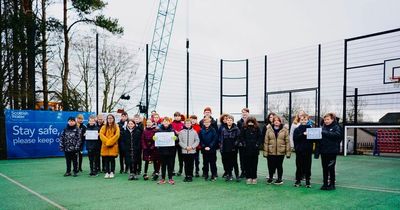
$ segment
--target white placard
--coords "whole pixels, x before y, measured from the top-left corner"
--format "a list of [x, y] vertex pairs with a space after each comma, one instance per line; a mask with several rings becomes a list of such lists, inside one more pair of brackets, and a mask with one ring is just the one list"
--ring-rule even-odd
[[175, 146], [175, 140], [172, 138], [175, 136], [174, 132], [157, 132], [159, 133], [155, 133], [156, 138], [155, 142], [155, 146], [158, 147], [162, 147]]
[[307, 139], [322, 139], [322, 128], [307, 128], [306, 133], [307, 131]]
[[98, 131], [96, 130], [86, 130], [85, 136], [86, 138], [86, 140], [98, 140]]

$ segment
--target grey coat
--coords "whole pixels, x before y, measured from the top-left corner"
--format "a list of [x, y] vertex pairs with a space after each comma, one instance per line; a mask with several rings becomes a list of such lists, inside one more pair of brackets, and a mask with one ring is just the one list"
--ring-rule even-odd
[[[185, 128], [179, 132], [178, 137], [179, 141], [179, 145], [182, 149], [182, 154], [195, 154], [196, 152], [196, 148], [199, 144], [199, 138], [197, 132], [193, 129], [192, 128], [188, 129]], [[190, 151], [189, 151], [185, 148], [189, 147], [189, 146], [194, 149]]]

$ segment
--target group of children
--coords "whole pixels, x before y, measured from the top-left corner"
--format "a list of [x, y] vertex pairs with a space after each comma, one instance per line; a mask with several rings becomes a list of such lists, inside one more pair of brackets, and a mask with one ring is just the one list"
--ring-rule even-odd
[[[149, 181], [148, 168], [152, 163], [154, 170], [150, 178], [160, 184], [175, 184], [173, 177], [185, 173], [184, 182], [192, 182], [194, 176], [199, 177], [199, 156], [201, 152], [203, 163], [202, 172], [205, 180], [216, 181], [218, 176], [217, 169], [217, 152], [218, 148], [221, 154], [225, 181], [231, 181], [235, 178], [239, 182], [241, 178], [246, 178], [246, 184], [257, 184], [257, 171], [259, 151], [263, 150], [263, 155], [267, 160], [269, 174], [266, 183], [279, 185], [283, 183], [283, 161], [285, 157], [290, 158], [292, 150], [296, 150], [296, 174], [295, 187], [301, 186], [301, 180], [305, 178], [305, 186], [310, 188], [312, 154], [315, 146], [315, 157], [321, 156], [323, 172], [323, 183], [322, 190], [335, 190], [335, 165], [341, 139], [341, 130], [333, 113], [329, 113], [324, 116], [322, 128], [322, 139], [314, 140], [307, 139], [307, 128], [311, 128], [313, 123], [304, 112], [300, 112], [296, 117], [291, 129], [283, 123], [281, 118], [273, 113], [269, 114], [262, 129], [255, 118], [249, 115], [249, 108], [242, 108], [242, 118], [234, 124], [234, 117], [228, 114], [221, 115], [219, 128], [216, 121], [211, 115], [211, 108], [207, 107], [204, 110], [204, 118], [197, 122], [197, 116], [193, 115], [187, 119], [178, 112], [174, 113], [174, 120], [167, 117], [161, 118], [154, 110], [149, 119], [142, 121], [138, 114], [129, 120], [127, 113], [122, 113], [120, 122], [116, 123], [113, 115], [109, 114], [104, 122], [102, 115], [96, 116], [90, 116], [87, 126], [76, 122], [74, 117], [68, 118], [68, 125], [61, 134], [60, 147], [65, 153], [67, 168], [65, 176], [71, 176], [71, 161], [73, 165], [73, 176], [76, 176], [81, 169], [78, 160], [85, 142], [88, 152], [90, 171], [90, 176], [96, 176], [102, 171], [106, 174], [104, 178], [109, 179], [115, 177], [115, 158], [119, 156], [120, 164], [120, 173], [129, 173], [128, 180], [138, 180], [142, 167], [141, 162], [145, 160], [143, 179]], [[170, 140], [175, 142], [174, 145], [164, 146], [156, 146], [158, 132], [174, 132]], [[174, 172], [176, 154], [178, 154], [178, 173]], [[100, 166], [100, 155], [102, 159], [102, 170]], [[84, 120], [82, 115], [76, 118]], [[92, 134], [98, 130], [98, 136]], [[240, 166], [238, 162], [238, 153], [239, 154]], [[277, 173], [275, 181], [273, 176]], [[239, 175], [239, 165], [241, 171]]]

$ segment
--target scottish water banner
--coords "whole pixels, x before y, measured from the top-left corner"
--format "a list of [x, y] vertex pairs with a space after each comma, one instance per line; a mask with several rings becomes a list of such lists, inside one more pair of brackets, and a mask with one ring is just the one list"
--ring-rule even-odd
[[88, 117], [94, 113], [83, 112], [49, 111], [14, 110], [5, 110], [6, 122], [7, 157], [10, 159], [15, 158], [29, 158], [48, 157], [61, 156], [65, 155], [59, 150], [59, 137], [61, 133], [66, 126], [69, 117], [75, 117], [79, 114], [83, 114], [84, 118], [84, 124], [87, 124]]

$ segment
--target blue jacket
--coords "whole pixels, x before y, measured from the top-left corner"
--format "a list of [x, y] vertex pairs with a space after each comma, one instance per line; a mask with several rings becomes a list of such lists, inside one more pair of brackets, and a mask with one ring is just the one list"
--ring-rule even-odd
[[[202, 150], [203, 153], [212, 152], [216, 152], [217, 147], [218, 143], [218, 135], [216, 131], [213, 127], [210, 126], [207, 130], [204, 126], [201, 130], [199, 134], [200, 142]], [[207, 152], [204, 148], [206, 147], [210, 147], [210, 150], [208, 151]]]

